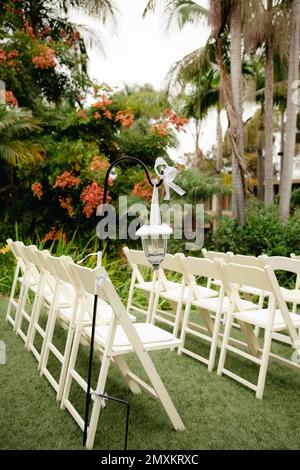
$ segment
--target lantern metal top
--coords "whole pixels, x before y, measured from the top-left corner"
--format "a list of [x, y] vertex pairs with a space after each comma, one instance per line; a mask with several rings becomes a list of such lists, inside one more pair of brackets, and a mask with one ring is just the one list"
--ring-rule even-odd
[[144, 225], [139, 228], [136, 233], [136, 235], [142, 238], [149, 237], [153, 237], [161, 235], [170, 236], [173, 232], [172, 228], [166, 224], [156, 224], [154, 225]]

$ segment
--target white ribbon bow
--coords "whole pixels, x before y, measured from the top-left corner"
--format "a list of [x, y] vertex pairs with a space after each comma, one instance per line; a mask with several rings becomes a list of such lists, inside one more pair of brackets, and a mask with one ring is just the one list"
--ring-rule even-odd
[[[174, 167], [170, 167], [162, 157], [158, 157], [155, 162], [154, 168], [156, 173], [163, 181], [165, 192], [164, 200], [170, 200], [170, 188], [172, 188], [175, 192], [181, 196], [185, 194], [185, 191], [173, 182], [177, 175], [179, 171]], [[160, 172], [158, 169], [159, 165], [164, 167]]]

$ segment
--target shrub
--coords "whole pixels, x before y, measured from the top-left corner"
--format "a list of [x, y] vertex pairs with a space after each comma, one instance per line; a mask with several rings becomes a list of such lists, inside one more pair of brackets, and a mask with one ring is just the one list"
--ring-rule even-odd
[[207, 242], [208, 246], [212, 249], [219, 251], [234, 251], [232, 252], [248, 255], [259, 255], [263, 253], [269, 255], [289, 256], [291, 252], [300, 253], [300, 219], [295, 215], [291, 216], [286, 225], [281, 225], [278, 216], [278, 206], [274, 206], [267, 208], [264, 207], [256, 201], [251, 201], [249, 205], [247, 222], [244, 227], [240, 227], [235, 220], [227, 217], [222, 218], [216, 231]]

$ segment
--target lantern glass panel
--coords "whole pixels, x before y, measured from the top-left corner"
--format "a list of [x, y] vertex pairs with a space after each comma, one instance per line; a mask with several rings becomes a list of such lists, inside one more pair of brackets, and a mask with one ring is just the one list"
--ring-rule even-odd
[[154, 235], [146, 237], [142, 237], [143, 249], [146, 257], [149, 261], [154, 267], [158, 267], [160, 263], [164, 258], [166, 254], [167, 248], [167, 235]]

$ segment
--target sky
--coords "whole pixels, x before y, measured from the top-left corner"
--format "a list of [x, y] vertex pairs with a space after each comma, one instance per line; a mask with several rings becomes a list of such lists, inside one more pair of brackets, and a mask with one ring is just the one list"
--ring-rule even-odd
[[[106, 82], [110, 85], [120, 87], [125, 84], [141, 84], [150, 83], [157, 89], [163, 88], [168, 71], [173, 64], [187, 54], [204, 45], [210, 34], [209, 26], [205, 22], [196, 26], [188, 25], [181, 31], [174, 25], [169, 32], [166, 32], [161, 11], [151, 13], [143, 20], [142, 13], [148, 0], [114, 0], [119, 12], [115, 34], [112, 27], [108, 26], [104, 28], [94, 21], [92, 25], [94, 30], [100, 35], [105, 54], [95, 47], [89, 51], [89, 70], [90, 76], [100, 82]], [[200, 147], [205, 154], [216, 141], [216, 112], [211, 110], [202, 125], [200, 139]], [[194, 151], [193, 130], [189, 125], [185, 133], [178, 134], [180, 144], [178, 148], [170, 152], [171, 157]], [[227, 126], [226, 112], [222, 112], [222, 121], [223, 133], [225, 133]], [[246, 110], [244, 118], [246, 119], [254, 112], [252, 107]], [[208, 0], [194, 0], [201, 5], [207, 8]]]

